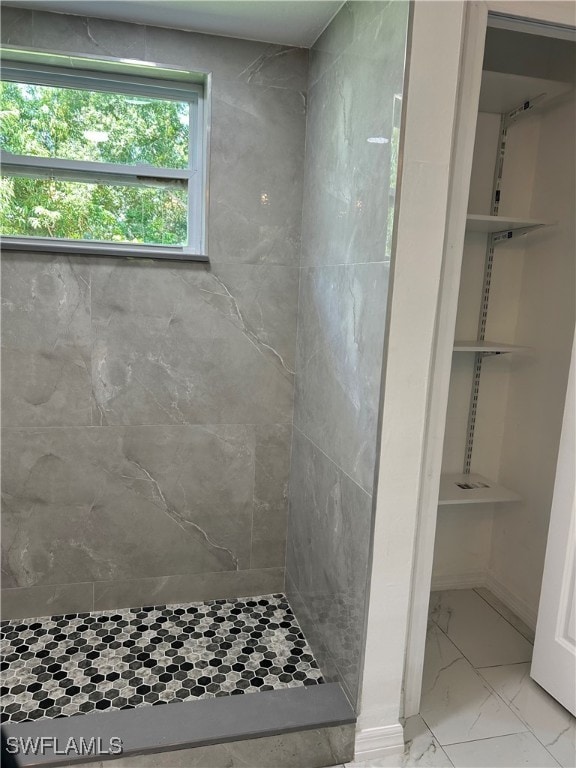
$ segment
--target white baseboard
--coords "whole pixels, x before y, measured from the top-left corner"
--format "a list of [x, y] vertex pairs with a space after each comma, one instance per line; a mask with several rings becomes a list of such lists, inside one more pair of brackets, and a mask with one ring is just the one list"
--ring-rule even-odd
[[484, 586], [496, 597], [504, 603], [513, 613], [533, 630], [535, 630], [537, 619], [537, 610], [534, 610], [528, 603], [511, 591], [496, 578], [493, 573], [488, 572], [485, 576], [485, 581]]
[[354, 762], [361, 762], [379, 759], [388, 755], [399, 754], [403, 753], [405, 747], [403, 729], [399, 722], [391, 725], [361, 730], [356, 733], [355, 746], [355, 753]]
[[486, 581], [486, 571], [472, 571], [467, 573], [461, 573], [456, 575], [434, 576], [432, 578], [431, 590], [436, 591], [452, 589], [469, 589], [487, 586]]

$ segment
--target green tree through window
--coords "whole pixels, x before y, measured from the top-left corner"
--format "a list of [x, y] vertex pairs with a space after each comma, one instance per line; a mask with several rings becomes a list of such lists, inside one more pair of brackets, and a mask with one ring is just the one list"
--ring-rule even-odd
[[187, 243], [188, 215], [188, 189], [185, 181], [154, 178], [154, 168], [185, 169], [189, 163], [189, 102], [118, 93], [4, 81], [0, 86], [0, 116], [2, 124], [1, 149], [16, 155], [109, 163], [145, 167], [145, 179], [58, 178], [58, 174], [38, 178], [29, 173], [3, 175], [0, 182], [0, 226], [2, 235], [52, 237], [82, 240], [140, 244], [183, 245]]

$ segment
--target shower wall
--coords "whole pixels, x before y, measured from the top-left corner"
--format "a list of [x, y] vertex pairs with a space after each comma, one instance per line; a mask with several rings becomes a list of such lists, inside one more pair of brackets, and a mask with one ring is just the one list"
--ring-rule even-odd
[[390, 244], [408, 16], [408, 2], [347, 2], [311, 51], [306, 152], [294, 424], [287, 559], [287, 591], [308, 639], [329, 677], [340, 680], [354, 703], [358, 698], [366, 612], [378, 417], [390, 264]]
[[288, 478], [292, 425], [308, 51], [262, 43], [5, 7], [2, 27], [3, 43], [28, 48], [137, 59], [213, 72], [209, 241], [210, 266], [197, 264], [4, 253], [2, 281], [3, 321], [3, 607], [5, 616], [28, 616], [273, 592], [283, 590]]

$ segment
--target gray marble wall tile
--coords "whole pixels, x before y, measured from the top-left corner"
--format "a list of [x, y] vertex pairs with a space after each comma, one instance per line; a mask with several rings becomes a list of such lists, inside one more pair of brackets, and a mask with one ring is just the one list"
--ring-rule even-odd
[[[396, 0], [348, 0], [315, 43], [311, 51], [308, 84], [309, 89], [315, 84], [335, 61], [352, 47], [357, 49], [361, 46], [364, 32], [369, 28], [378, 33], [378, 28], [383, 22], [392, 30], [398, 32], [397, 24], [393, 20], [395, 12], [403, 14], [407, 12], [407, 8], [401, 9], [392, 7], [406, 5]], [[363, 50], [362, 55], [368, 57], [386, 54], [379, 46], [371, 50]]]
[[315, 606], [302, 596], [298, 590], [293, 579], [287, 570], [285, 576], [285, 592], [289, 597], [290, 604], [294, 613], [298, 617], [298, 621], [305, 636], [323, 673], [323, 678], [328, 682], [340, 682], [342, 677], [336, 666], [327, 643], [330, 639], [325, 637], [324, 627], [318, 621], [319, 617], [313, 611]]
[[286, 88], [298, 91], [305, 91], [307, 86], [308, 50], [255, 41], [209, 35], [164, 28], [147, 27], [146, 59], [186, 69], [212, 72], [216, 88], [224, 81], [230, 81], [230, 86], [243, 83], [278, 88]]
[[213, 263], [228, 262], [264, 263], [298, 265], [300, 252], [300, 230], [302, 211], [303, 150], [305, 139], [305, 94], [299, 91], [282, 88], [265, 88], [230, 82], [215, 83], [213, 91], [210, 180], [209, 256]]
[[212, 573], [191, 574], [119, 581], [94, 582], [94, 610], [102, 610], [134, 607], [147, 604], [158, 605], [228, 598], [232, 595], [237, 597], [276, 593], [284, 591], [284, 570], [280, 568], [259, 569], [235, 571], [224, 571]]
[[44, 615], [52, 615], [81, 612], [92, 610], [94, 587], [90, 581], [84, 583], [64, 584], [2, 589], [1, 596], [1, 616], [2, 620], [34, 617]]
[[407, 30], [408, 2], [347, 2], [312, 49], [309, 80], [296, 369], [296, 385], [286, 569], [288, 589], [298, 617], [328, 672], [345, 686], [353, 702], [357, 700], [361, 670], [370, 539], [371, 513], [389, 276], [389, 247], [394, 200], [395, 162]]
[[[262, 354], [285, 374], [294, 374], [296, 339], [299, 273], [298, 267], [286, 267], [274, 265], [212, 264], [209, 271], [212, 285], [204, 287], [202, 292], [205, 300], [217, 302], [223, 314], [253, 342]], [[215, 293], [210, 297], [209, 290]]]
[[2, 255], [2, 419], [5, 426], [87, 425], [91, 423], [90, 330], [90, 279], [88, 265], [82, 259], [18, 253]]
[[295, 427], [293, 438], [292, 461], [290, 484], [290, 510], [287, 553], [287, 572], [320, 630], [323, 641], [341, 676], [341, 681], [353, 701], [357, 699], [359, 680], [359, 663], [362, 655], [372, 508], [372, 497], [357, 485]]
[[25, 46], [30, 45], [33, 27], [33, 11], [27, 9], [6, 7], [5, 4], [2, 8], [1, 19], [1, 37], [3, 45], [10, 45], [14, 46], [23, 45]]
[[212, 72], [211, 201], [209, 223], [211, 265], [7, 255], [4, 270], [4, 426], [49, 428], [54, 431], [9, 429], [5, 437], [4, 584], [14, 587], [108, 581], [106, 605], [135, 593], [144, 603], [144, 589], [175, 593], [234, 595], [236, 588], [268, 591], [283, 586], [288, 475], [293, 404], [308, 51], [301, 49], [97, 19], [3, 7], [3, 42], [66, 53], [128, 57]]
[[36, 49], [48, 51], [107, 56], [114, 56], [135, 59], [145, 59], [146, 27], [142, 25], [81, 16], [33, 11], [32, 38], [26, 41], [27, 47], [31, 44]]
[[277, 267], [247, 267], [213, 271], [199, 265], [136, 264], [119, 260], [92, 265], [93, 376], [95, 397], [94, 420], [98, 424], [279, 423], [291, 421], [293, 393], [293, 359], [297, 286], [297, 270]]
[[250, 426], [208, 426], [5, 430], [3, 447], [4, 506], [3, 510], [5, 586], [25, 586], [235, 570], [249, 567], [254, 474], [254, 433]]
[[266, 568], [284, 563], [286, 542], [286, 526], [288, 507], [288, 488], [292, 429], [290, 425], [263, 425], [255, 427], [255, 477], [251, 564], [251, 568]]
[[[310, 89], [302, 231], [302, 265], [370, 262], [387, 260], [386, 245], [389, 222], [392, 132], [394, 113], [398, 108], [396, 96], [402, 93], [407, 3], [395, 2], [389, 4], [363, 27], [349, 46]], [[357, 22], [364, 3], [352, 3]], [[384, 143], [370, 142], [369, 139], [378, 139]], [[366, 12], [373, 13], [371, 3]], [[313, 48], [312, 61], [317, 54]]]
[[303, 432], [355, 481], [369, 492], [372, 488], [375, 466], [376, 437], [388, 285], [388, 264], [381, 263], [302, 269], [300, 287], [298, 351], [294, 424]]

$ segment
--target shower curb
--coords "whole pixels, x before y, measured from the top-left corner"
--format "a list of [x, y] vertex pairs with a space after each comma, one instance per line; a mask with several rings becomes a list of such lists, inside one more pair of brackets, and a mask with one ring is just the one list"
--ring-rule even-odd
[[[107, 713], [96, 713], [6, 725], [4, 735], [21, 740], [45, 740], [41, 754], [18, 755], [19, 766], [65, 766], [157, 752], [194, 748], [322, 728], [355, 724], [356, 716], [338, 682], [312, 686], [302, 686], [281, 690], [166, 704]], [[98, 746], [91, 754], [63, 753], [71, 743], [78, 745], [81, 739]], [[109, 746], [116, 738], [122, 740], [122, 754], [108, 754]]]

